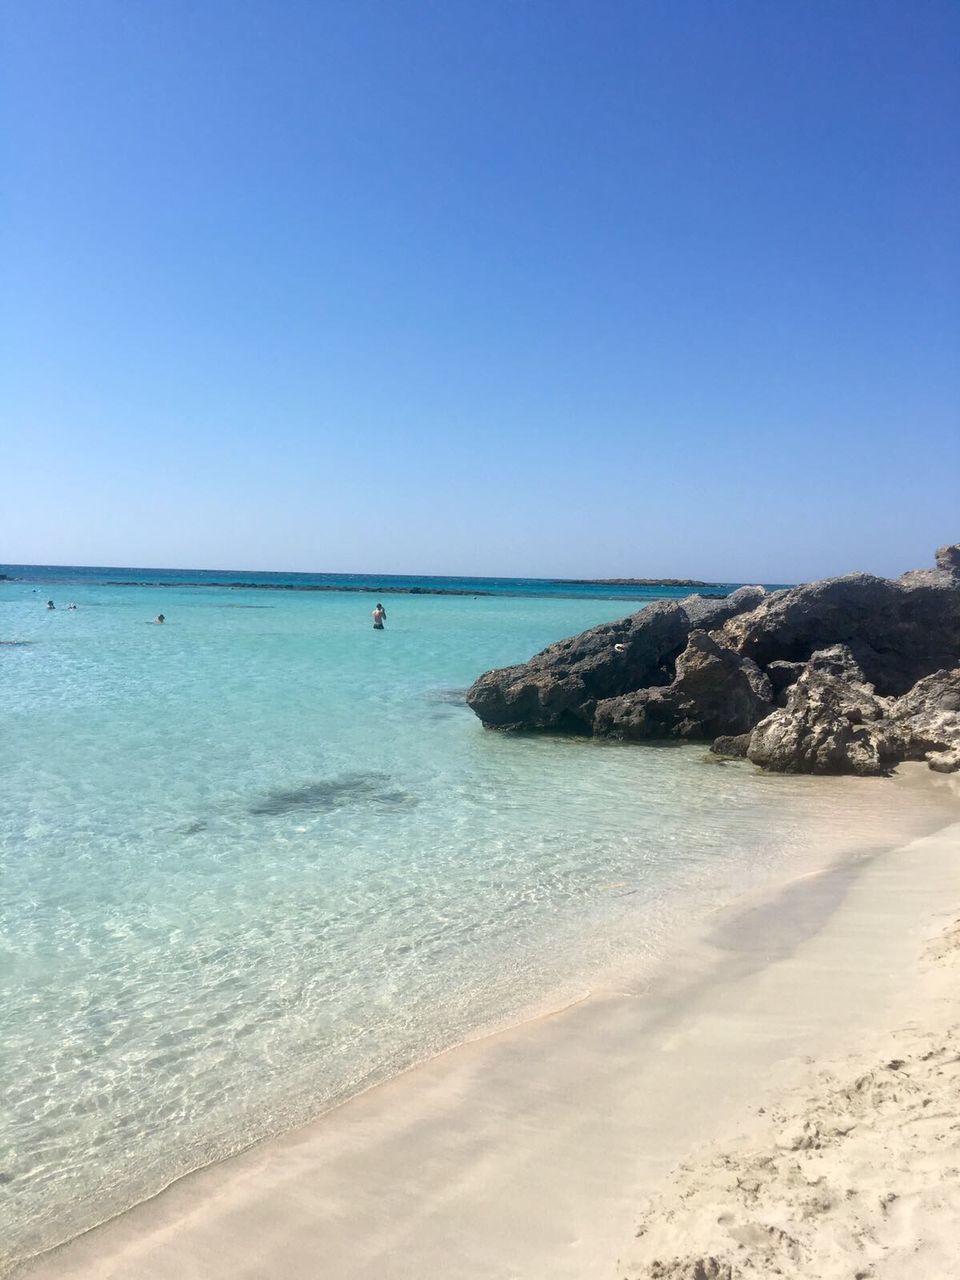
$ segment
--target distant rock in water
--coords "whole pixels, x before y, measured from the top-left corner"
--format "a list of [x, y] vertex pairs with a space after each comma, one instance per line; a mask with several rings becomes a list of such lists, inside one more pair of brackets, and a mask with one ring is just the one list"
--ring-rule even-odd
[[467, 703], [488, 728], [571, 732], [632, 739], [713, 740], [717, 754], [744, 755], [765, 769], [814, 773], [881, 774], [903, 759], [926, 759], [931, 767], [945, 772], [960, 768], [960, 548], [959, 544], [938, 549], [935, 568], [913, 571], [893, 580], [858, 573], [770, 593], [759, 587], [742, 587], [721, 601], [697, 594], [675, 602], [653, 604], [630, 616], [552, 645], [524, 664], [483, 674], [467, 692]]
[[355, 593], [385, 595], [391, 594], [472, 597], [496, 595], [496, 592], [475, 588], [440, 588], [412, 586], [341, 584], [324, 584], [274, 583], [235, 581], [212, 581], [108, 580], [105, 585], [117, 587], [145, 587], [153, 589], [182, 589], [199, 588], [206, 589], [255, 590], [281, 592], [290, 591], [318, 593]]
[[659, 579], [647, 578], [608, 578], [606, 579], [558, 579], [550, 580], [556, 584], [571, 585], [624, 586], [641, 586], [646, 587], [653, 586], [676, 587], [718, 587], [718, 584], [698, 580], [688, 579], [663, 578]]

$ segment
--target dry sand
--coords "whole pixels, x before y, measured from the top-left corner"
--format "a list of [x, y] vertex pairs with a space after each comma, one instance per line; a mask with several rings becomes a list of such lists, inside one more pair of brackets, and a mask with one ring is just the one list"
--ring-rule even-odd
[[563, 1280], [794, 1276], [822, 1280], [960, 1276], [960, 1227], [956, 1021], [956, 920], [960, 906], [959, 823], [903, 847], [796, 881], [775, 898], [719, 917], [711, 936], [689, 952], [681, 971], [646, 989], [606, 988], [568, 1010], [458, 1048], [354, 1100], [298, 1131], [177, 1181], [165, 1192], [20, 1270], [31, 1277], [190, 1280], [329, 1278], [333, 1280]]
[[639, 1217], [635, 1242], [626, 1249], [619, 1273], [631, 1280], [732, 1280], [768, 1277], [807, 1277], [828, 1280], [945, 1280], [960, 1276], [960, 1021], [957, 996], [960, 977], [960, 923], [958, 919], [928, 952], [921, 980], [910, 999], [910, 1020], [898, 1028], [864, 1034], [856, 1050], [835, 1062], [808, 1065], [793, 1087], [774, 1092], [726, 1139], [696, 1150], [646, 1202]]

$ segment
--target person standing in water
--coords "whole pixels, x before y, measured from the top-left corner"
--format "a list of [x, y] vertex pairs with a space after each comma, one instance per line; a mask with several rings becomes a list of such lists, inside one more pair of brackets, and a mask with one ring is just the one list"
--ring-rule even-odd
[[386, 612], [382, 604], [378, 602], [372, 613], [373, 621], [373, 627], [380, 630], [384, 629], [384, 622], [386, 618]]

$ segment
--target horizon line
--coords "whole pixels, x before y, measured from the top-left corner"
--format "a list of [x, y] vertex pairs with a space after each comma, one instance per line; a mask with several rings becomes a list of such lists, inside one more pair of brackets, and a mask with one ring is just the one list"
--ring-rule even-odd
[[606, 578], [581, 576], [568, 578], [554, 575], [504, 574], [393, 572], [388, 573], [361, 571], [208, 568], [180, 566], [101, 564], [79, 564], [0, 561], [0, 571], [8, 569], [77, 569], [134, 572], [226, 574], [266, 574], [307, 577], [340, 577], [344, 578], [373, 577], [402, 579], [409, 578], [429, 578], [453, 581], [466, 579], [474, 581], [529, 581], [533, 582], [583, 584], [603, 583], [612, 585], [621, 582], [626, 585], [645, 581], [653, 585], [675, 582], [681, 585], [726, 586], [754, 585], [752, 583], [718, 579], [711, 580], [673, 575], [652, 576], [630, 579], [625, 574]]

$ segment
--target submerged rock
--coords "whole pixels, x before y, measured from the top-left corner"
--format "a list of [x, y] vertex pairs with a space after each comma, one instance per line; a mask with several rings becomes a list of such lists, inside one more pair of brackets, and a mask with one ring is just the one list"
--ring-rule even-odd
[[414, 797], [392, 785], [388, 776], [377, 772], [365, 773], [350, 773], [290, 788], [273, 789], [260, 796], [249, 806], [248, 813], [259, 816], [277, 816], [290, 813], [314, 811], [326, 812], [349, 804], [366, 803], [385, 806], [416, 804]]
[[485, 673], [467, 692], [467, 702], [487, 727], [570, 731], [641, 740], [654, 738], [713, 739], [717, 754], [745, 755], [764, 768], [817, 773], [882, 773], [898, 760], [926, 758], [934, 769], [960, 768], [960, 543], [937, 550], [936, 568], [912, 571], [894, 580], [858, 573], [771, 593], [745, 586], [722, 601], [697, 595], [678, 602], [662, 603], [550, 646], [525, 664]]
[[710, 747], [711, 752], [719, 756], [725, 756], [733, 758], [741, 758], [746, 757], [752, 735], [748, 732], [737, 735], [721, 735], [715, 738]]

